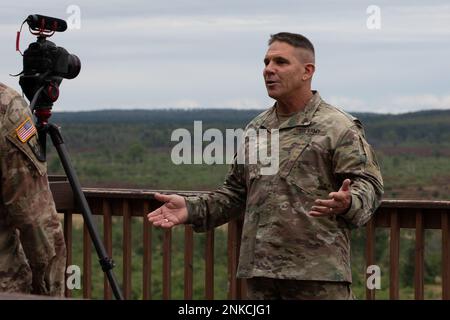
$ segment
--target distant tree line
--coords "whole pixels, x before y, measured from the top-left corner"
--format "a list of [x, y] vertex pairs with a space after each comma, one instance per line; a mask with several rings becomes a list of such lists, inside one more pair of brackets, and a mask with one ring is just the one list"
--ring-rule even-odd
[[[107, 110], [84, 112], [55, 112], [52, 121], [62, 126], [64, 136], [73, 148], [87, 150], [91, 148], [108, 147], [113, 146], [119, 149], [139, 142], [143, 147], [160, 148], [166, 148], [171, 146], [171, 134], [175, 128], [186, 128], [192, 132], [194, 121], [203, 121], [203, 130], [210, 128], [217, 128], [223, 131], [227, 129], [242, 128], [253, 118], [264, 110], [207, 109], [203, 110], [197, 109], [193, 110]], [[367, 137], [370, 143], [376, 146], [390, 146], [407, 145], [411, 146], [428, 145], [450, 147], [450, 110], [439, 111], [435, 110], [395, 115], [387, 114], [353, 113], [364, 124]]]

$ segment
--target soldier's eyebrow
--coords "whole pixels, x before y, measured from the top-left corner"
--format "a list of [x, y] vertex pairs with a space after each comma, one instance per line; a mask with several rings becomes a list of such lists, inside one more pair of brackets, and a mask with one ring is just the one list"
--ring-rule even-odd
[[275, 57], [274, 60], [279, 63], [281, 62], [282, 63], [287, 63], [291, 62], [289, 60], [285, 58], [280, 56], [281, 57]]
[[272, 60], [278, 63], [289, 63], [291, 62], [287, 59], [281, 56], [275, 56], [270, 58], [268, 57], [264, 58], [264, 64], [267, 66], [271, 59]]

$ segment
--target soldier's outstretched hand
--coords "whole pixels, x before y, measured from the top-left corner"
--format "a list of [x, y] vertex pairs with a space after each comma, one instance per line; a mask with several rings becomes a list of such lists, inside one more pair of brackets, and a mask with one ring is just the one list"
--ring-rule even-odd
[[151, 212], [147, 215], [149, 221], [156, 227], [169, 228], [179, 224], [183, 224], [187, 221], [188, 215], [186, 204], [184, 197], [177, 195], [164, 195], [159, 193], [155, 193], [154, 197], [165, 204], [155, 210]]
[[338, 192], [331, 192], [329, 195], [329, 199], [317, 199], [308, 214], [317, 217], [330, 215], [334, 215], [346, 213], [349, 209], [351, 205], [351, 193], [350, 189], [351, 179], [345, 179], [342, 184]]

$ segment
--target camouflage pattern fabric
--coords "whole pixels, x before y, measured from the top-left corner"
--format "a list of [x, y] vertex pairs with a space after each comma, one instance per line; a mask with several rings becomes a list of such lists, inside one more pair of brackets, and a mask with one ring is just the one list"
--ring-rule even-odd
[[[252, 120], [246, 128], [269, 130], [279, 128], [279, 171], [273, 175], [261, 175], [262, 164], [240, 164], [235, 161], [231, 166], [223, 185], [212, 194], [194, 197], [187, 197], [188, 221], [197, 232], [211, 229], [243, 214], [244, 220], [237, 276], [243, 278], [262, 277], [282, 279], [351, 282], [350, 249], [350, 229], [364, 225], [370, 219], [380, 203], [383, 192], [383, 184], [379, 166], [371, 146], [367, 143], [361, 123], [355, 118], [324, 102], [316, 91], [304, 109], [279, 125], [276, 115], [276, 104]], [[320, 217], [312, 217], [307, 214], [316, 199], [327, 199], [329, 193], [338, 190], [346, 178], [351, 179], [352, 205], [345, 214]]]
[[27, 141], [22, 142], [16, 129], [29, 118], [32, 119], [32, 114], [23, 98], [16, 92], [0, 83], [0, 175], [1, 179], [0, 188], [0, 292], [18, 292], [59, 296], [64, 295], [64, 283], [66, 259], [66, 249], [62, 229], [57, 214], [47, 178], [46, 163], [38, 160], [39, 146], [36, 133], [28, 137]]
[[251, 300], [328, 300], [353, 300], [354, 296], [349, 283], [341, 282], [319, 281], [288, 280], [284, 279], [258, 278], [247, 279], [247, 298]]

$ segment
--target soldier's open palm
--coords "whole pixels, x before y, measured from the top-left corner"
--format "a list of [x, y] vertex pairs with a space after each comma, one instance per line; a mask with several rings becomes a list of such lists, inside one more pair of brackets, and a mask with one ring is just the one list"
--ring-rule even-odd
[[344, 179], [343, 183], [338, 192], [331, 192], [329, 195], [329, 199], [319, 199], [315, 200], [315, 205], [311, 209], [308, 214], [311, 216], [318, 217], [330, 215], [334, 215], [343, 214], [347, 212], [351, 206], [351, 193], [350, 189], [351, 181], [350, 179]]
[[165, 204], [155, 210], [151, 212], [147, 215], [148, 219], [153, 225], [157, 227], [170, 228], [176, 225], [180, 224], [184, 224], [187, 220], [188, 214], [186, 204], [184, 197], [177, 195], [164, 195], [159, 193], [155, 193], [154, 197]]

